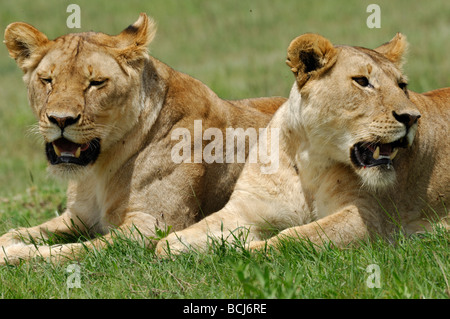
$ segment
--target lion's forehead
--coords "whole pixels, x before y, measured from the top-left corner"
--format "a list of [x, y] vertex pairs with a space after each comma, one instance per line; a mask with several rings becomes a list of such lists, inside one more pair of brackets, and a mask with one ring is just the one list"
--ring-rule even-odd
[[84, 76], [89, 77], [94, 71], [110, 73], [119, 68], [114, 58], [107, 53], [108, 47], [96, 43], [88, 33], [71, 34], [57, 38], [51, 48], [44, 57], [38, 68], [38, 72], [65, 73], [73, 77], [80, 73]]
[[381, 54], [373, 50], [361, 47], [345, 46], [340, 46], [342, 59], [339, 59], [343, 65], [344, 63], [346, 72], [357, 72], [363, 69], [368, 70], [371, 75], [376, 76], [384, 75], [396, 81], [405, 77], [399, 69], [391, 62]]

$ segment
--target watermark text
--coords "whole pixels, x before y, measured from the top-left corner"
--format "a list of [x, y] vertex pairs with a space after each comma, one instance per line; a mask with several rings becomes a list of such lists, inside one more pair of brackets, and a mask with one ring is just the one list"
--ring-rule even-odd
[[[173, 162], [178, 164], [183, 163], [202, 163], [203, 161], [209, 164], [214, 163], [246, 163], [246, 153], [248, 153], [248, 163], [259, 163], [260, 167], [261, 173], [266, 174], [274, 173], [278, 170], [279, 164], [279, 128], [260, 128], [258, 132], [253, 128], [226, 128], [225, 133], [218, 128], [211, 127], [203, 130], [202, 120], [194, 120], [193, 141], [189, 128], [176, 128], [171, 135], [171, 139], [180, 141], [171, 149], [171, 157]], [[206, 142], [208, 143], [203, 147]]]

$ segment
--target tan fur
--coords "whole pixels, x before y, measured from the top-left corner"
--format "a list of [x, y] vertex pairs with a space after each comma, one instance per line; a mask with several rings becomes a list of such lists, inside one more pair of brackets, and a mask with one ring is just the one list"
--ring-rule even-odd
[[[13, 23], [5, 30], [5, 43], [11, 55], [23, 71], [32, 109], [39, 121], [39, 129], [52, 155], [51, 144], [64, 134], [65, 138], [84, 147], [91, 147], [95, 138], [100, 138], [100, 154], [94, 162], [84, 166], [72, 163], [49, 165], [49, 173], [68, 178], [67, 209], [62, 215], [39, 226], [11, 231], [0, 238], [0, 263], [14, 263], [37, 256], [57, 260], [62, 256], [72, 258], [86, 247], [103, 247], [112, 241], [111, 230], [116, 228], [126, 236], [149, 243], [154, 241], [156, 227], [163, 229], [170, 224], [174, 230], [180, 230], [198, 221], [207, 214], [219, 210], [227, 201], [244, 164], [238, 163], [173, 163], [170, 150], [180, 141], [170, 139], [172, 132], [178, 128], [187, 128], [193, 137], [194, 120], [202, 120], [202, 129], [217, 128], [224, 132], [227, 127], [256, 129], [265, 127], [273, 113], [286, 99], [282, 98], [262, 98], [233, 101], [222, 100], [205, 85], [185, 74], [176, 71], [147, 54], [147, 46], [155, 36], [155, 24], [145, 14], [141, 14], [138, 20], [118, 35], [114, 36], [94, 32], [66, 35], [51, 41], [34, 27], [24, 23]], [[27, 242], [29, 236], [35, 240], [62, 233], [71, 232], [75, 229], [92, 236], [104, 235], [83, 244], [76, 243], [57, 246], [35, 246]]]
[[[378, 235], [390, 239], [399, 231], [409, 234], [431, 230], [434, 222], [448, 228], [448, 201], [450, 193], [450, 153], [448, 121], [450, 117], [450, 88], [442, 89], [422, 94], [407, 91], [404, 87], [405, 78], [399, 69], [406, 45], [405, 37], [399, 33], [388, 43], [374, 50], [345, 46], [334, 46], [326, 39], [318, 35], [306, 34], [295, 39], [289, 47], [287, 63], [296, 77], [289, 99], [276, 113], [267, 128], [280, 128], [279, 169], [275, 174], [260, 174], [259, 164], [247, 163], [226, 206], [198, 223], [182, 231], [171, 234], [157, 245], [157, 254], [165, 255], [169, 246], [172, 253], [182, 252], [192, 247], [205, 249], [210, 238], [223, 238], [231, 242], [237, 238], [244, 238], [252, 250], [277, 245], [282, 238], [305, 238], [320, 246], [330, 242], [339, 247], [344, 247], [358, 240]], [[361, 142], [378, 143], [387, 157], [394, 154], [392, 145], [398, 145], [398, 153], [390, 163], [374, 166], [370, 165], [375, 158], [375, 146], [372, 156], [352, 160], [352, 154], [364, 154], [363, 148], [354, 148]], [[236, 237], [244, 228], [245, 236]], [[274, 231], [280, 233], [271, 238]]]

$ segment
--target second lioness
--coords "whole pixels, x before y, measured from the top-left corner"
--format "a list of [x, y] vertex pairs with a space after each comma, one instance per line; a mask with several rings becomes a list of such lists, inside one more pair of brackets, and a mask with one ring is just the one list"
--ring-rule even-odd
[[[437, 224], [449, 228], [448, 201], [450, 194], [450, 146], [449, 141], [450, 87], [420, 94], [408, 90], [405, 77], [401, 71], [404, 50], [407, 44], [404, 36], [398, 33], [390, 42], [372, 50], [359, 47], [335, 46], [327, 39], [315, 34], [305, 34], [293, 40], [289, 46], [287, 63], [296, 79], [287, 102], [276, 112], [267, 128], [280, 128], [279, 169], [275, 174], [260, 174], [259, 163], [247, 163], [236, 185], [230, 200], [224, 208], [185, 230], [170, 235], [156, 246], [159, 254], [181, 252], [193, 247], [205, 249], [210, 237], [233, 241], [237, 238], [251, 240], [250, 248], [263, 248], [267, 245], [276, 246], [282, 238], [294, 240], [305, 238], [317, 245], [332, 244], [341, 247], [374, 235], [390, 238], [399, 230], [407, 234], [430, 230]], [[263, 242], [275, 231], [282, 231], [277, 235]], [[249, 231], [245, 236], [237, 236], [241, 231]]]

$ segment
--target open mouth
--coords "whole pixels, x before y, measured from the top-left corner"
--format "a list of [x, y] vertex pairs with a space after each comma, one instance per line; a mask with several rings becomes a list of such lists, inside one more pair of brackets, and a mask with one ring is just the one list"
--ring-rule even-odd
[[67, 163], [80, 165], [85, 166], [95, 161], [100, 153], [100, 140], [97, 138], [92, 140], [87, 143], [83, 144], [78, 144], [70, 141], [64, 138], [59, 139], [54, 141], [46, 144], [46, 154], [50, 164], [54, 165], [58, 164]]
[[372, 167], [382, 165], [387, 165], [388, 168], [391, 164], [392, 166], [392, 161], [396, 156], [398, 152], [399, 148], [407, 148], [407, 143], [406, 138], [402, 138], [394, 142], [385, 144], [379, 143], [361, 142], [356, 144], [352, 147], [350, 152], [352, 161], [355, 166], [360, 167]]

